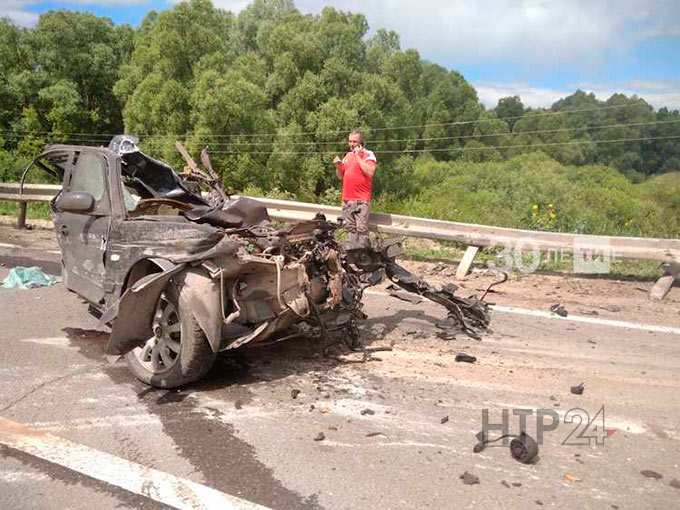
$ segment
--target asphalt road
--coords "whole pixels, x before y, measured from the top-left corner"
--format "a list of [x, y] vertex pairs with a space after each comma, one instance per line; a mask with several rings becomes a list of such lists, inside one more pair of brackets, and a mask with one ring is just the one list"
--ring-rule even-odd
[[[444, 314], [432, 304], [413, 305], [372, 292], [366, 299], [368, 318], [361, 333], [370, 345], [394, 347], [363, 364], [353, 353], [324, 360], [313, 341], [295, 341], [248, 351], [239, 357], [221, 357], [205, 381], [180, 391], [152, 390], [133, 378], [123, 362], [109, 363], [102, 351], [108, 333], [99, 330], [79, 298], [58, 286], [24, 291], [0, 289], [0, 509], [166, 508], [169, 501], [150, 479], [152, 472], [172, 477], [170, 484], [192, 483], [271, 508], [530, 508], [676, 508], [680, 497], [680, 333], [661, 332], [513, 313], [494, 312], [492, 333], [479, 342], [463, 338], [446, 342], [438, 338], [435, 324]], [[559, 418], [557, 429], [545, 431], [537, 463], [524, 466], [511, 458], [508, 447], [490, 447], [481, 453], [472, 452], [485, 408], [491, 422], [501, 423], [503, 410], [508, 410], [510, 430], [517, 432], [520, 418], [512, 414], [513, 409], [535, 410], [527, 419], [527, 431], [536, 438], [535, 409]], [[7, 446], [6, 420], [30, 427], [20, 435], [34, 446]], [[146, 480], [138, 493], [122, 488], [124, 479]], [[453, 361], [460, 350], [479, 358], [473, 365]], [[592, 419], [602, 407], [605, 411], [588, 427], [578, 425], [586, 413]], [[466, 471], [480, 478], [478, 484], [466, 485], [460, 477]], [[570, 394], [570, 386], [585, 382], [583, 395]], [[82, 450], [85, 458], [74, 468], [74, 452]], [[199, 498], [187, 507], [209, 506]], [[4, 258], [8, 268], [18, 260]]]

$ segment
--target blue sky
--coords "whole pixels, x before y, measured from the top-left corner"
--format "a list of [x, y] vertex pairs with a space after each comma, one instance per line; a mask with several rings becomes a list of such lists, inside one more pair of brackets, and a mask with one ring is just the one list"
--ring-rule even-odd
[[[317, 13], [325, 6], [365, 13], [372, 31], [382, 27], [400, 33], [403, 48], [416, 48], [424, 58], [460, 72], [477, 88], [481, 100], [492, 108], [499, 97], [517, 94], [529, 106], [546, 106], [579, 88], [594, 92], [601, 100], [616, 92], [641, 95], [656, 107], [680, 108], [680, 1], [676, 0], [418, 0], [295, 0], [296, 6], [303, 12]], [[34, 24], [39, 13], [58, 8], [82, 10], [109, 17], [117, 23], [138, 24], [148, 11], [169, 9], [177, 0], [67, 0], [61, 1], [1, 0], [0, 16], [8, 16], [24, 26]], [[216, 5], [237, 12], [248, 4], [248, 0], [212, 0]]]

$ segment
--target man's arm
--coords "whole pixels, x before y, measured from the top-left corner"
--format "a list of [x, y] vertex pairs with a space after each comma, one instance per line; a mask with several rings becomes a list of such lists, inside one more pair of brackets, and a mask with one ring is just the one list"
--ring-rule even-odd
[[344, 165], [341, 159], [337, 156], [333, 159], [333, 163], [335, 166], [336, 171], [336, 175], [340, 181], [343, 179], [344, 171]]
[[370, 178], [373, 178], [376, 170], [377, 162], [374, 158], [372, 159], [366, 159], [362, 158], [360, 154], [356, 154], [357, 161], [363, 173]]

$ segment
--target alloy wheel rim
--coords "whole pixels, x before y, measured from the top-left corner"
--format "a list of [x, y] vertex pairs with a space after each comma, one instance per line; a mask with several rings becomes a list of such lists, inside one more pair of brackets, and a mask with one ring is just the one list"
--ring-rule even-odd
[[152, 327], [153, 335], [147, 340], [143, 346], [138, 347], [133, 351], [138, 360], [144, 368], [155, 374], [166, 372], [178, 362], [181, 345], [181, 328], [178, 311], [174, 304], [169, 301], [163, 292], [160, 298], [154, 317]]

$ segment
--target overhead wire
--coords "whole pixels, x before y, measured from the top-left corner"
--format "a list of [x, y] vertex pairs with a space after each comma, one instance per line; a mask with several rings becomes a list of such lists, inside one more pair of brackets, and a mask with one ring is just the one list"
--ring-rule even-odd
[[[680, 135], [672, 135], [674, 136], [651, 137], [629, 138], [602, 140], [589, 140], [558, 142], [546, 142], [535, 144], [501, 145], [495, 146], [442, 148], [420, 149], [390, 150], [376, 150], [375, 153], [380, 154], [424, 153], [437, 152], [458, 152], [476, 150], [489, 150], [502, 149], [525, 148], [536, 148], [549, 146], [572, 145], [616, 143], [642, 141], [680, 139]], [[337, 151], [320, 151], [298, 152], [272, 151], [211, 151], [212, 154], [222, 154], [281, 155], [314, 155], [337, 154]]]
[[[439, 127], [476, 124], [493, 120], [516, 120], [526, 117], [526, 113], [522, 115], [490, 118], [483, 118], [466, 121], [457, 121], [438, 123], [430, 123], [415, 125], [400, 125], [383, 127], [367, 128], [369, 132], [384, 131], [390, 131], [434, 127]], [[289, 137], [308, 135], [339, 134], [358, 127], [352, 126], [342, 130], [319, 132], [315, 131], [299, 132], [289, 134], [277, 132], [271, 133], [219, 134], [212, 134], [198, 135], [204, 138], [232, 138], [266, 136]], [[634, 104], [610, 105], [593, 108], [576, 109], [556, 111], [543, 111], [535, 113], [531, 112], [531, 117], [536, 117], [606, 111], [611, 109], [644, 107], [649, 110], [649, 105], [640, 103]], [[197, 135], [194, 131], [181, 134], [177, 133], [156, 134], [152, 133], [137, 133], [133, 135], [148, 138], [162, 138], [170, 136], [181, 138]], [[71, 133], [76, 136], [86, 136], [109, 137], [118, 135], [122, 133], [83, 133]], [[47, 131], [27, 130], [20, 132], [32, 134], [51, 134]]]
[[[380, 150], [372, 151], [378, 154], [428, 153], [435, 152], [457, 152], [483, 150], [508, 149], [519, 148], [537, 148], [550, 146], [573, 145], [616, 143], [644, 141], [680, 139], [680, 135], [673, 135], [669, 136], [662, 136], [614, 139], [594, 140], [575, 140], [563, 142], [546, 142], [525, 144], [503, 145], [472, 147], [427, 148], [419, 149], [385, 150]], [[211, 150], [210, 154], [243, 155], [320, 155], [337, 154], [339, 151], [244, 151], [238, 150], [234, 151], [216, 150]]]
[[[394, 139], [385, 139], [373, 141], [372, 145], [408, 142], [413, 143], [434, 141], [457, 140], [465, 140], [504, 136], [515, 136], [580, 131], [590, 131], [606, 129], [676, 124], [680, 123], [680, 119], [671, 120], [609, 124], [540, 130], [536, 130], [513, 132], [504, 132], [438, 137]], [[47, 138], [55, 138], [71, 142], [103, 144], [108, 140], [102, 140], [71, 135], [60, 136], [51, 133]], [[234, 146], [273, 146], [277, 142], [209, 142], [209, 147]], [[322, 141], [309, 141], [305, 142], [288, 142], [288, 145], [305, 145], [309, 146], [322, 145], [343, 145], [343, 141], [326, 142]], [[19, 141], [31, 137], [14, 133], [4, 138]], [[250, 151], [233, 151], [243, 153]], [[163, 135], [169, 137], [172, 135]]]

